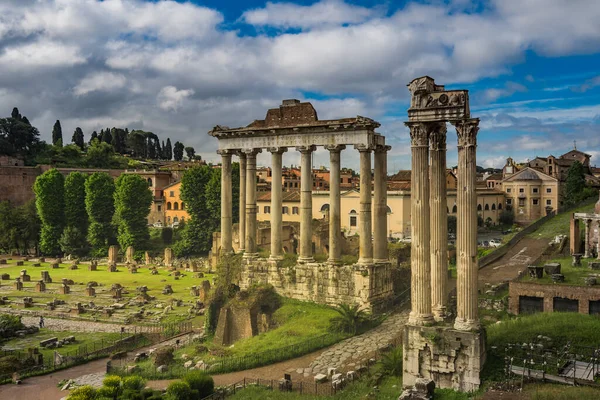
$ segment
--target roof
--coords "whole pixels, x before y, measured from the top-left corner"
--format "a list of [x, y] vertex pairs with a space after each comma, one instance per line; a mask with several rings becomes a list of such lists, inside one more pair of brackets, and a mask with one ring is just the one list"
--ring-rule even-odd
[[[282, 194], [282, 202], [299, 202], [300, 200], [300, 191], [295, 190], [297, 191], [283, 191]], [[257, 201], [270, 201], [271, 199], [271, 191], [267, 191], [269, 192], [265, 192], [257, 197]]]
[[488, 180], [502, 180], [503, 174], [501, 173], [494, 173], [492, 174], [486, 178], [486, 182]]
[[547, 181], [551, 180], [552, 181], [557, 181], [557, 179], [540, 171], [530, 167], [527, 167], [511, 175], [502, 181], [504, 182], [517, 181], [543, 181], [543, 180]]
[[389, 181], [411, 181], [411, 170], [400, 170], [395, 174], [388, 178]]
[[164, 186], [162, 190], [164, 190], [177, 185], [181, 184], [181, 180], [179, 180], [177, 181], [172, 183], [166, 186]]

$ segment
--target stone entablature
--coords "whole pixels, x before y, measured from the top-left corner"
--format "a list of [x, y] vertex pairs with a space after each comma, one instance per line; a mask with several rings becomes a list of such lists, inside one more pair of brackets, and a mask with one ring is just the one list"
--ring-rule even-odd
[[522, 296], [532, 298], [539, 298], [543, 299], [543, 312], [554, 312], [554, 298], [576, 300], [578, 301], [578, 312], [582, 314], [596, 314], [600, 313], [600, 308], [594, 309], [594, 306], [590, 307], [590, 302], [596, 302], [598, 307], [600, 307], [600, 286], [593, 286], [589, 287], [583, 286], [559, 285], [555, 284], [546, 284], [519, 282], [509, 282], [509, 312], [516, 315], [520, 314], [520, 302]]

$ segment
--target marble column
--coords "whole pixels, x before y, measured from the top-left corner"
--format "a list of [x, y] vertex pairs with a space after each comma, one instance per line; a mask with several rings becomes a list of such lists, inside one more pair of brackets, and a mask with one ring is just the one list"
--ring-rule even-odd
[[271, 209], [270, 213], [271, 221], [271, 250], [270, 259], [275, 261], [283, 259], [282, 244], [282, 154], [288, 150], [284, 147], [268, 148], [268, 150], [272, 156], [272, 169], [271, 192]]
[[242, 151], [238, 151], [240, 172], [239, 191], [239, 251], [243, 253], [245, 250], [246, 212], [246, 170], [247, 166], [246, 159], [246, 154]]
[[340, 185], [341, 151], [347, 146], [343, 145], [325, 146], [330, 153], [330, 183], [329, 216], [329, 252], [328, 263], [334, 265], [341, 265], [341, 208]]
[[375, 263], [385, 263], [389, 261], [388, 252], [388, 242], [387, 238], [388, 234], [387, 219], [387, 153], [391, 148], [390, 146], [376, 146], [374, 153], [374, 180], [373, 209], [374, 215], [373, 238], [373, 255]]
[[221, 254], [228, 254], [232, 253], [232, 169], [231, 164], [232, 152], [229, 150], [218, 150], [217, 153], [221, 155], [222, 159], [221, 172]]
[[429, 170], [428, 160], [429, 138], [428, 126], [422, 123], [414, 122], [404, 123], [410, 128], [411, 146], [411, 237], [411, 310], [408, 323], [414, 325], [424, 325], [434, 322], [431, 307], [431, 281], [430, 277], [431, 273], [430, 244]]
[[446, 123], [442, 122], [438, 124], [432, 124], [432, 130], [430, 134], [430, 146], [429, 150], [431, 167], [430, 180], [430, 202], [431, 216], [430, 227], [431, 275], [432, 311], [436, 321], [443, 321], [446, 315], [447, 303], [447, 284], [448, 270], [447, 257], [448, 249], [447, 226], [447, 201], [446, 178]]
[[252, 258], [257, 257], [256, 235], [257, 233], [257, 216], [256, 193], [256, 155], [261, 152], [261, 149], [245, 149], [247, 163], [246, 168], [246, 226], [245, 249], [244, 258]]
[[477, 249], [477, 204], [476, 181], [476, 148], [479, 119], [469, 119], [455, 123], [458, 137], [457, 215], [457, 313], [454, 329], [468, 331], [480, 328], [478, 316], [478, 272]]
[[584, 258], [588, 258], [591, 257], [590, 248], [590, 242], [591, 220], [585, 220], [585, 224], [584, 249]]
[[359, 255], [358, 264], [363, 265], [369, 265], [373, 263], [372, 223], [372, 210], [371, 157], [372, 147], [364, 145], [354, 145], [359, 152], [360, 166], [360, 196], [359, 221]]
[[313, 184], [312, 179], [312, 153], [315, 149], [315, 146], [301, 146], [296, 148], [301, 154], [301, 195], [300, 216], [301, 220], [300, 225], [300, 252], [298, 261], [303, 263], [314, 262], [312, 247], [312, 188]]

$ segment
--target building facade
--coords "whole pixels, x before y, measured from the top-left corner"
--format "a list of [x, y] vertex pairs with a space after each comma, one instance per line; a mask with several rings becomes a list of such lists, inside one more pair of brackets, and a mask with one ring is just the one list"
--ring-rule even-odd
[[506, 200], [506, 209], [514, 212], [516, 222], [520, 224], [527, 224], [544, 216], [551, 211], [556, 211], [560, 209], [560, 184], [557, 178], [548, 175], [531, 167], [527, 167], [511, 175], [502, 181], [502, 187]]

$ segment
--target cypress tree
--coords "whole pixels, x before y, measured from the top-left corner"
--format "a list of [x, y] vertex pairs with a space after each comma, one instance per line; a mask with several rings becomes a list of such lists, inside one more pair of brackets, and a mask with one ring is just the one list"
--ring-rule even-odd
[[76, 145], [82, 150], [84, 150], [84, 136], [83, 132], [80, 127], [77, 127], [74, 132], [72, 138], [72, 143]]
[[63, 143], [62, 128], [59, 120], [57, 120], [54, 125], [53, 127], [52, 134], [52, 144], [56, 146], [62, 147]]

